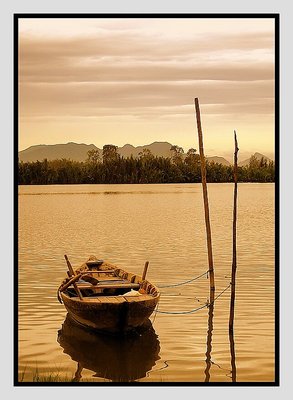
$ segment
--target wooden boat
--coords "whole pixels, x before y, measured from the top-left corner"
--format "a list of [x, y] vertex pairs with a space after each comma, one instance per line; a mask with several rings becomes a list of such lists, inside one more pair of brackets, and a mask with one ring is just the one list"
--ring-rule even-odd
[[112, 333], [126, 333], [139, 327], [143, 326], [153, 312], [159, 300], [160, 294], [158, 290], [155, 286], [145, 279], [147, 263], [142, 277], [125, 271], [118, 267], [102, 260], [98, 260], [95, 256], [91, 256], [87, 261], [74, 271], [67, 257], [65, 255], [69, 271], [68, 276], [62, 283], [58, 289], [57, 295], [60, 302], [63, 303], [72, 319], [84, 326], [99, 331], [106, 331]]

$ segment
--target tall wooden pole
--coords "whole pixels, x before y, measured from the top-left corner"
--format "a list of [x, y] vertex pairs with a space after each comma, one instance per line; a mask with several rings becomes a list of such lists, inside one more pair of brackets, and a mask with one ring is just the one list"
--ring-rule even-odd
[[235, 144], [234, 159], [234, 194], [233, 217], [233, 249], [232, 264], [231, 287], [230, 313], [229, 322], [229, 332], [233, 332], [234, 317], [235, 297], [236, 275], [237, 259], [236, 248], [237, 236], [236, 238], [237, 230], [237, 183], [238, 179], [237, 172], [238, 151], [239, 151], [237, 139], [236, 131], [234, 131], [234, 140]]
[[201, 169], [202, 183], [204, 204], [205, 216], [206, 229], [207, 237], [208, 261], [209, 265], [210, 289], [210, 303], [213, 303], [214, 299], [215, 289], [214, 275], [213, 260], [212, 249], [211, 230], [209, 212], [208, 194], [207, 190], [206, 175], [206, 166], [204, 152], [202, 132], [200, 113], [199, 103], [198, 98], [195, 98], [195, 106], [197, 125], [199, 145], [200, 156], [201, 164]]

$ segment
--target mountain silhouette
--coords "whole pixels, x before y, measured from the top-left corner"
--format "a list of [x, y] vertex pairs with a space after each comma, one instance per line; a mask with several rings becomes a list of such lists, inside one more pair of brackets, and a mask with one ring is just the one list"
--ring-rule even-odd
[[[88, 151], [93, 150], [99, 150], [101, 157], [102, 155], [102, 149], [93, 144], [89, 144], [69, 142], [70, 143], [64, 144], [44, 145], [46, 144], [35, 145], [23, 150], [18, 153], [19, 161], [30, 162], [42, 161], [46, 159], [49, 161], [57, 159], [68, 159], [81, 162], [86, 160], [88, 156]], [[146, 149], [150, 150], [154, 156], [171, 157], [172, 154], [170, 150], [172, 146], [172, 144], [168, 142], [161, 142], [157, 141], [147, 145], [137, 146], [136, 147], [130, 144], [127, 144], [117, 149], [118, 153], [125, 158], [133, 156], [135, 158], [139, 157], [139, 153]], [[213, 162], [228, 166], [232, 164], [222, 156], [210, 156], [206, 158], [209, 162]], [[270, 159], [262, 154], [257, 152], [254, 155], [259, 161], [262, 157], [270, 162]], [[241, 166], [249, 165], [249, 158], [237, 164]]]
[[[273, 161], [271, 159], [264, 155], [258, 152], [257, 152], [252, 155], [253, 156], [259, 161], [263, 158], [265, 160], [269, 162], [269, 161]], [[238, 166], [242, 167], [245, 166], [249, 165], [250, 159], [249, 157], [248, 159], [246, 159], [238, 163]]]

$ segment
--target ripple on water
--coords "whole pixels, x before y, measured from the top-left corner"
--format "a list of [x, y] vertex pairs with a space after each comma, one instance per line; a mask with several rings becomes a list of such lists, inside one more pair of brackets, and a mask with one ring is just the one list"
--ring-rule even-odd
[[[78, 266], [91, 254], [113, 262], [134, 273], [141, 273], [146, 260], [150, 261], [148, 279], [159, 285], [170, 285], [190, 279], [208, 270], [201, 186], [195, 185], [115, 185], [99, 186], [91, 185], [20, 187], [19, 206], [19, 367], [21, 372], [25, 367], [32, 375], [37, 366], [42, 373], [58, 370], [65, 375], [73, 376], [77, 365], [57, 342], [57, 334], [65, 319], [66, 311], [56, 298], [56, 289], [64, 277], [66, 269], [64, 254], [68, 254], [73, 265]], [[274, 314], [275, 310], [274, 295], [275, 281], [274, 256], [274, 185], [239, 184], [238, 225], [238, 257], [234, 335], [238, 381], [274, 381]], [[208, 378], [212, 382], [231, 382], [231, 359], [228, 329], [230, 294], [228, 290], [215, 302], [212, 332], [208, 328], [208, 310], [204, 308], [193, 314], [178, 315], [156, 314], [153, 325], [160, 344], [159, 358], [141, 381], [186, 382], [203, 382]], [[228, 184], [209, 185], [209, 192], [216, 284], [216, 296], [229, 284], [231, 271], [232, 225], [232, 204], [233, 186]], [[196, 281], [181, 287], [163, 288], [158, 310], [177, 312], [191, 310], [205, 303], [209, 296], [209, 282], [205, 276]], [[82, 373], [83, 377], [103, 381], [104, 378], [85, 368]], [[208, 336], [211, 340], [211, 364], [207, 363], [207, 346]]]

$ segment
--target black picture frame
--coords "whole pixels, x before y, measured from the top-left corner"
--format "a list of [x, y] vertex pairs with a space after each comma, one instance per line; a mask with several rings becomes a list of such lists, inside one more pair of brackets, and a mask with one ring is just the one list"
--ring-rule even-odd
[[[14, 226], [13, 244], [14, 260], [13, 278], [14, 292], [14, 335], [13, 339], [14, 343], [14, 386], [124, 386], [232, 386], [280, 386], [280, 280], [280, 212], [279, 208], [280, 202], [280, 126], [280, 13], [274, 13], [164, 13], [54, 13], [15, 13], [13, 16], [13, 49], [14, 53], [13, 62], [13, 93], [14, 101], [13, 105], [14, 117], [13, 164], [14, 194], [13, 192], [14, 204], [14, 212], [13, 216]], [[124, 18], [194, 18], [205, 18], [209, 19], [220, 18], [242, 19], [247, 18], [251, 19], [256, 18], [262, 18], [273, 19], [275, 24], [275, 178], [275, 297], [275, 378], [274, 382], [238, 382], [234, 383], [224, 382], [152, 382], [148, 383], [134, 382], [130, 383], [116, 382], [37, 382], [18, 382], [18, 375], [18, 283], [18, 203], [18, 138], [19, 132], [18, 125], [19, 121], [18, 117], [19, 111], [18, 76], [19, 59], [18, 55], [19, 45], [18, 39], [19, 35], [18, 23], [20, 19], [26, 18], [33, 18], [37, 19], [48, 18]]]

